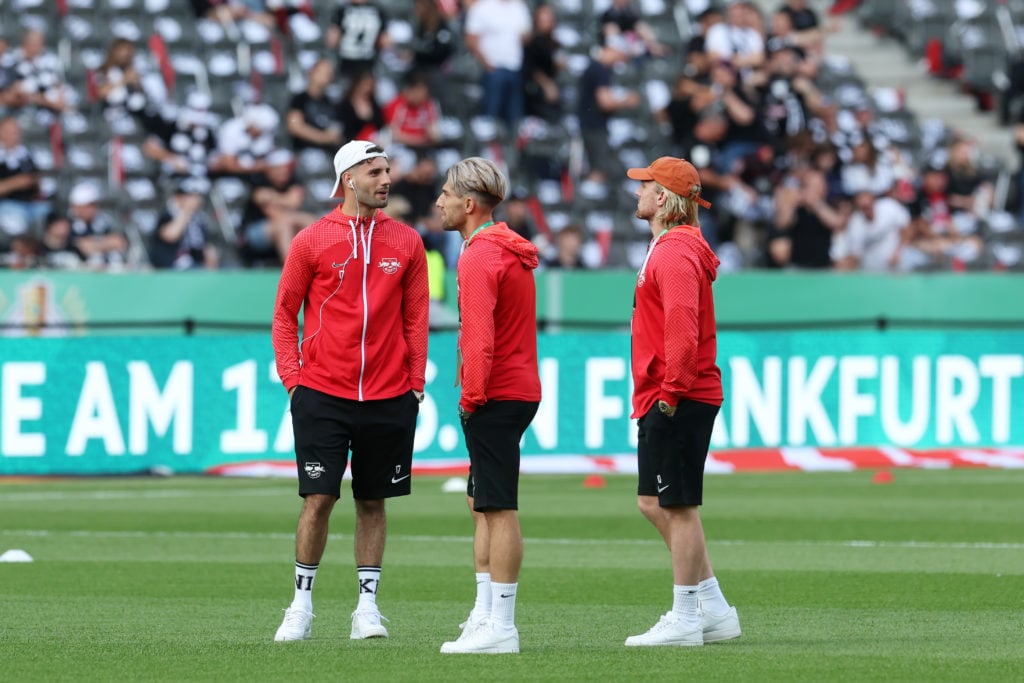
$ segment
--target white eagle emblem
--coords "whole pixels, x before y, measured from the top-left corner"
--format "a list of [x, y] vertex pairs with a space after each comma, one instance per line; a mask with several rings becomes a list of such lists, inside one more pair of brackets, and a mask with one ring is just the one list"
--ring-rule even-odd
[[378, 265], [385, 274], [393, 274], [397, 272], [401, 266], [399, 259], [395, 258], [382, 258]]

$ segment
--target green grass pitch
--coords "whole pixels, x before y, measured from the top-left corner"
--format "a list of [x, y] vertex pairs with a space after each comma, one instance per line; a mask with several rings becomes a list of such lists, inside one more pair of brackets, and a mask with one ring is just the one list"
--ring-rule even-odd
[[623, 639], [650, 627], [671, 605], [671, 576], [667, 552], [635, 507], [633, 478], [609, 477], [606, 488], [582, 488], [582, 476], [528, 476], [521, 482], [521, 520], [526, 539], [517, 610], [522, 654], [493, 656], [440, 655], [439, 644], [454, 637], [472, 602], [471, 524], [462, 495], [441, 492], [442, 478], [418, 477], [411, 497], [389, 503], [389, 536], [378, 603], [390, 621], [391, 639], [360, 642], [347, 639], [357, 588], [352, 556], [352, 507], [347, 490], [335, 512], [328, 549], [317, 578], [312, 641], [278, 644], [271, 640], [292, 592], [293, 532], [300, 503], [292, 481], [203, 478], [58, 480], [26, 483], [0, 482], [0, 550], [24, 548], [35, 562], [0, 564], [0, 679], [9, 681], [282, 680], [482, 681], [518, 680], [923, 681], [1024, 681], [1024, 471], [979, 470], [896, 470], [892, 484], [871, 484], [871, 472], [739, 474], [707, 477], [704, 518], [711, 557], [728, 599], [738, 608], [745, 635], [736, 641], [697, 648], [626, 649]]

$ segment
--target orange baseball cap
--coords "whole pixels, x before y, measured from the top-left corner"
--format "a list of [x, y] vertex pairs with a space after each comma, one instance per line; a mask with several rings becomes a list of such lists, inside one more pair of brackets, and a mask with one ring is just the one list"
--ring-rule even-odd
[[704, 208], [711, 208], [711, 203], [700, 197], [700, 193], [702, 189], [699, 173], [691, 163], [683, 159], [666, 156], [656, 159], [648, 168], [632, 168], [627, 171], [627, 176], [633, 180], [648, 181], [652, 180], [676, 194], [691, 199]]

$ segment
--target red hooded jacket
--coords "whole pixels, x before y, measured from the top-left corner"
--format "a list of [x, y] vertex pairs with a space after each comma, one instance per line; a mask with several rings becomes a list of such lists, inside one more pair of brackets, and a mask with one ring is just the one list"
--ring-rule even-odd
[[[392, 398], [413, 389], [423, 391], [427, 356], [429, 303], [427, 269], [422, 239], [414, 229], [378, 211], [371, 217], [357, 218], [343, 214], [339, 207], [297, 234], [290, 247], [278, 287], [272, 332], [278, 374], [288, 390], [299, 384], [337, 397], [362, 401]], [[303, 336], [299, 345], [297, 315], [303, 307]]]
[[633, 418], [642, 417], [659, 399], [676, 406], [681, 398], [721, 406], [723, 393], [720, 371], [716, 364], [717, 345], [712, 283], [716, 277], [719, 261], [696, 227], [677, 226], [661, 234], [655, 241], [637, 279], [632, 325]]
[[535, 285], [533, 273], [539, 262], [537, 247], [510, 229], [505, 223], [496, 223], [471, 236], [458, 262], [458, 299], [461, 321], [459, 343], [461, 363], [458, 373], [462, 389], [460, 403], [465, 410], [474, 411], [490, 399], [540, 402], [541, 389], [538, 371]]

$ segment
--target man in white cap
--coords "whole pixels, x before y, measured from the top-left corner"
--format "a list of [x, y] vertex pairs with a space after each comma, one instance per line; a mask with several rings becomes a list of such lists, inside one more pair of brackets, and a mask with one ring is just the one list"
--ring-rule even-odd
[[116, 226], [111, 216], [99, 210], [103, 192], [97, 184], [90, 182], [83, 182], [74, 186], [69, 195], [69, 207], [67, 217], [69, 225], [70, 239], [74, 249], [89, 266], [96, 268], [104, 268], [109, 266], [120, 267], [125, 264], [129, 245], [126, 237]]
[[[389, 158], [374, 142], [355, 140], [344, 145], [335, 156], [336, 181], [330, 197], [343, 199], [343, 203], [295, 236], [285, 262], [276, 299], [272, 336], [278, 373], [290, 397], [300, 495], [304, 498], [297, 528], [294, 597], [274, 638], [278, 641], [309, 639], [313, 615], [311, 594], [316, 574], [326, 544], [330, 514], [341, 493], [341, 482], [351, 450], [352, 494], [356, 505], [355, 542], [359, 602], [352, 616], [351, 640], [389, 636], [376, 602], [386, 535], [385, 498], [410, 494], [412, 454], [418, 408], [423, 397], [427, 354], [429, 301], [427, 268], [422, 240], [415, 230], [380, 211], [387, 205], [391, 183]], [[297, 316], [303, 306], [303, 332], [300, 344]]]

